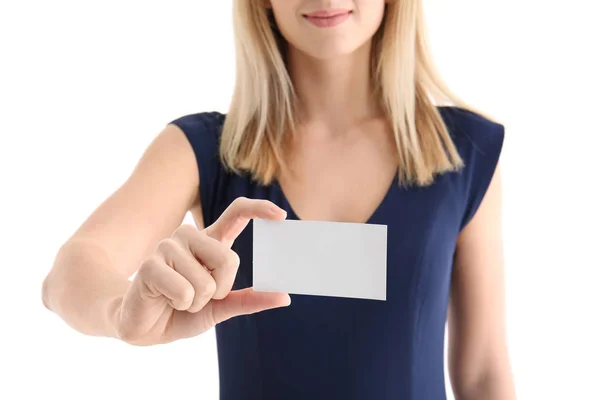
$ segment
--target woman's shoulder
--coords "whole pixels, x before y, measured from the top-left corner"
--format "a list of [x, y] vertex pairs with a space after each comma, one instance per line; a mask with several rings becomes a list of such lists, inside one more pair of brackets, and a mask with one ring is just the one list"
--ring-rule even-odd
[[175, 125], [184, 133], [197, 156], [203, 158], [207, 157], [211, 159], [215, 158], [218, 147], [220, 134], [225, 117], [225, 115], [216, 111], [209, 111], [190, 114], [184, 114], [170, 121], [168, 124]]
[[505, 130], [504, 125], [474, 111], [455, 106], [439, 106], [438, 109], [450, 134], [463, 157], [468, 155], [463, 153], [496, 150], [500, 150], [503, 143]]
[[216, 111], [209, 111], [190, 114], [184, 114], [170, 121], [167, 125], [171, 124], [176, 126], [181, 130], [188, 140], [195, 155], [199, 177], [200, 189], [200, 196], [202, 207], [203, 217], [205, 224], [209, 224], [214, 221], [212, 212], [215, 202], [218, 197], [216, 193], [218, 186], [218, 182], [225, 174], [220, 162], [219, 153], [219, 143], [220, 133], [225, 119], [225, 115]]
[[456, 147], [464, 162], [464, 168], [455, 176], [459, 185], [464, 188], [466, 208], [461, 223], [461, 229], [469, 222], [480, 205], [498, 165], [504, 142], [504, 125], [473, 111], [458, 107], [438, 107], [439, 111], [454, 142]]
[[215, 133], [219, 132], [223, 124], [226, 115], [217, 111], [207, 111], [205, 112], [201, 112], [189, 114], [185, 114], [170, 121], [169, 123], [177, 126], [183, 130], [186, 134], [189, 133], [195, 135], [202, 135], [208, 133]]

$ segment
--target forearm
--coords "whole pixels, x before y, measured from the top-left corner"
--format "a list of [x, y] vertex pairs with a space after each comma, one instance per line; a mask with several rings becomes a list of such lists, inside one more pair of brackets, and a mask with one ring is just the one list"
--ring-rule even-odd
[[73, 328], [85, 334], [97, 336], [116, 337], [116, 324], [119, 308], [123, 297], [130, 284], [129, 280], [114, 269], [107, 254], [101, 249], [89, 243], [81, 242], [68, 242], [60, 250], [56, 257], [53, 268], [44, 281], [43, 285], [42, 294], [44, 305], [59, 316]]

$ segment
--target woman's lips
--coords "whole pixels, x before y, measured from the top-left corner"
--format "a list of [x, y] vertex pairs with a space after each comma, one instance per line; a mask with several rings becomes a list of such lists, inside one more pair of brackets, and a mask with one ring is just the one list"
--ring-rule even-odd
[[314, 25], [318, 27], [331, 27], [336, 26], [342, 23], [348, 19], [352, 12], [351, 10], [341, 9], [330, 9], [326, 10], [321, 10], [309, 13], [303, 15], [305, 19]]

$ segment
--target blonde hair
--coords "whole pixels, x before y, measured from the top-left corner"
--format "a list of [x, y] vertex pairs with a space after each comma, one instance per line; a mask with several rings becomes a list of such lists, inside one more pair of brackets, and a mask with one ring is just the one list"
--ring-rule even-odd
[[[388, 3], [381, 26], [374, 36], [372, 46], [372, 77], [383, 109], [393, 130], [398, 156], [399, 182], [405, 184], [429, 185], [437, 174], [460, 169], [463, 163], [436, 105], [453, 105], [472, 110], [448, 89], [434, 67], [428, 46], [421, 0], [393, 0]], [[295, 126], [295, 94], [285, 63], [284, 43], [263, 1], [249, 0], [235, 0], [233, 7], [236, 53], [236, 82], [232, 100], [221, 134], [220, 155], [223, 163], [234, 172], [250, 172], [255, 179], [264, 184], [270, 183], [285, 166], [285, 146]]]

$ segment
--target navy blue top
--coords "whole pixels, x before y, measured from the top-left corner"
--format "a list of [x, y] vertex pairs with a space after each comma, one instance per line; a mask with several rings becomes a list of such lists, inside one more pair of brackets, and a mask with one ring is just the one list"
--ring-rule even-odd
[[[452, 268], [457, 236], [475, 213], [488, 187], [500, 154], [504, 137], [504, 127], [475, 114], [456, 107], [440, 107], [441, 114], [465, 163], [462, 171], [440, 174], [431, 186], [405, 188], [394, 184], [368, 223], [388, 225], [387, 274], [387, 301], [381, 301], [291, 294], [291, 306], [231, 319], [216, 326], [220, 382], [220, 396], [222, 400], [295, 399], [398, 399], [439, 400], [446, 399], [444, 373], [444, 336]], [[289, 219], [297, 219], [279, 185], [263, 186], [246, 177], [226, 172], [218, 159], [218, 141], [225, 116], [217, 112], [185, 115], [171, 122], [182, 129], [195, 151], [200, 175], [200, 191], [204, 222], [207, 226], [213, 223], [229, 204], [239, 196], [270, 200], [287, 211]], [[233, 288], [238, 289], [252, 286], [252, 228], [248, 226], [232, 246], [242, 259]]]

